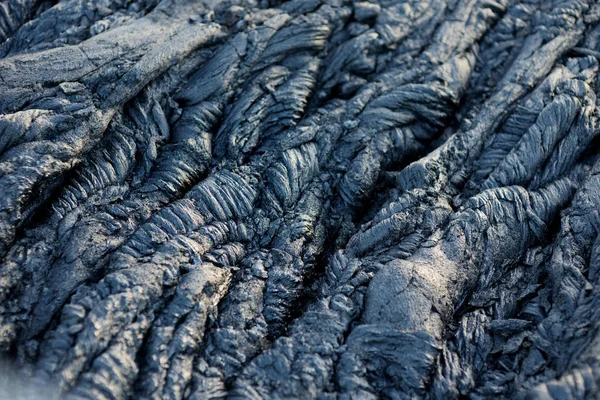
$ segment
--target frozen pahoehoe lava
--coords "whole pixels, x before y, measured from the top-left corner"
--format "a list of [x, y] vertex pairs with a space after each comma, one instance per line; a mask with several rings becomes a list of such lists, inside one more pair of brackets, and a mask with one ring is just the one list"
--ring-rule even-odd
[[600, 5], [591, 0], [290, 0], [8, 0], [0, 6], [0, 353], [7, 366], [0, 370], [0, 396], [31, 398], [52, 392], [75, 399], [341, 398], [491, 398], [590, 399], [600, 397], [600, 156], [599, 119]]

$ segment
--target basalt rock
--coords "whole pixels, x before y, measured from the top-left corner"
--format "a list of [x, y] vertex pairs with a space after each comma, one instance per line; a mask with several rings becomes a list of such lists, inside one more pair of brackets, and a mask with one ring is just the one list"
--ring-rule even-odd
[[0, 398], [139, 399], [286, 398], [320, 399], [389, 398], [488, 398], [591, 399], [600, 397], [600, 102], [600, 6], [591, 0], [289, 0], [101, 0], [9, 0], [0, 5], [0, 391]]

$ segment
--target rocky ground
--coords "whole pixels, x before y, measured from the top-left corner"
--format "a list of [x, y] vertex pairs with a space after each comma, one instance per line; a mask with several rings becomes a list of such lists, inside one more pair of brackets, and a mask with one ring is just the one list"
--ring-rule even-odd
[[312, 399], [421, 398], [425, 399], [476, 398], [596, 399], [600, 396], [600, 140], [599, 104], [600, 6], [589, 0], [290, 0], [6, 0], [0, 4], [0, 347], [5, 365], [0, 372], [0, 398], [135, 399], [293, 398]]

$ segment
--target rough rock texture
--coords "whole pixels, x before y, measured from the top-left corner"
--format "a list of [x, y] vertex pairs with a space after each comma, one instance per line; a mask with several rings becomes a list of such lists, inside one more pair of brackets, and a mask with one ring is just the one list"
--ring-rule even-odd
[[309, 399], [430, 398], [476, 398], [594, 399], [600, 397], [600, 127], [599, 115], [600, 6], [591, 0], [201, 0], [5, 0], [0, 6], [0, 350], [4, 363], [0, 371], [0, 398], [135, 399], [298, 398]]

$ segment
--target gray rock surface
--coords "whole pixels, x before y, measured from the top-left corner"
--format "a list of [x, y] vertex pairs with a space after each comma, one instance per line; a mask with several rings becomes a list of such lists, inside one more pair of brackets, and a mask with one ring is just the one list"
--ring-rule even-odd
[[421, 398], [425, 399], [476, 398], [594, 399], [600, 397], [600, 107], [597, 97], [600, 56], [600, 5], [591, 0], [200, 0], [8, 0], [0, 4], [0, 353], [0, 398], [135, 399], [299, 398], [306, 399]]

